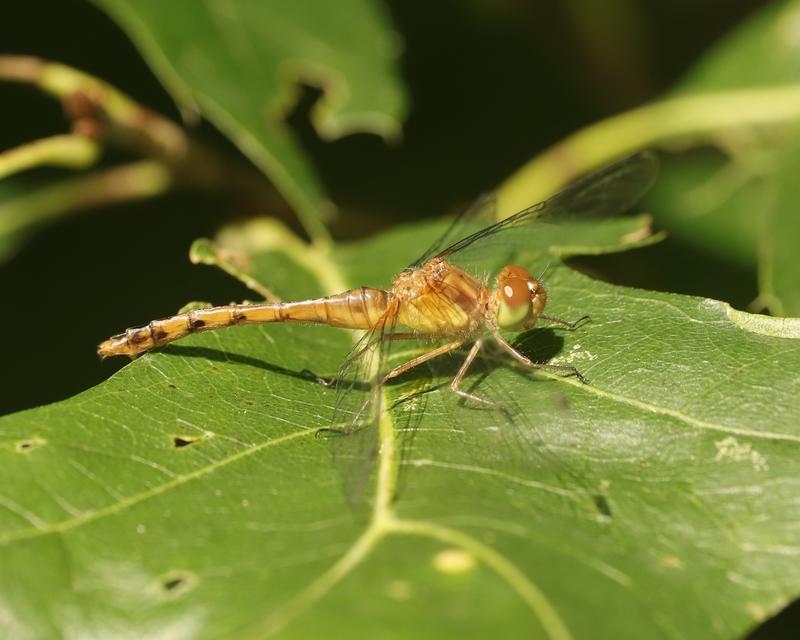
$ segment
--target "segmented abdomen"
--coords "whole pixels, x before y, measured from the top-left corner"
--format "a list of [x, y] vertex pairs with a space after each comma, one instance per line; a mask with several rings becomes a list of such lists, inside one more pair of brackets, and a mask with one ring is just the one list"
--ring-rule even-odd
[[98, 346], [98, 353], [102, 358], [119, 355], [136, 356], [151, 349], [165, 345], [192, 333], [217, 329], [239, 324], [258, 324], [276, 322], [300, 322], [319, 323], [351, 329], [370, 329], [381, 319], [387, 308], [387, 293], [382, 290], [361, 287], [328, 297], [297, 302], [244, 305], [229, 305], [197, 310], [154, 321], [143, 327], [130, 329], [106, 340]]

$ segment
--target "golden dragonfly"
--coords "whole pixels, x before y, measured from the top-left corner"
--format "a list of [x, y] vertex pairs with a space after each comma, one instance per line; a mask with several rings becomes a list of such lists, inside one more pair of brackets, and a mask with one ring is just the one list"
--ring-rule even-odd
[[[578, 324], [543, 314], [548, 295], [542, 283], [521, 266], [508, 261], [523, 250], [542, 223], [618, 215], [630, 208], [653, 182], [658, 165], [654, 154], [644, 152], [625, 158], [582, 179], [548, 199], [487, 227], [484, 222], [495, 201], [492, 196], [485, 197], [450, 224], [447, 230], [418, 260], [398, 274], [388, 289], [361, 287], [313, 300], [228, 305], [194, 310], [151, 322], [105, 340], [97, 347], [100, 357], [124, 355], [132, 358], [192, 334], [245, 324], [282, 323], [318, 323], [366, 332], [345, 360], [335, 378], [337, 392], [332, 431], [347, 435], [373, 427], [381, 415], [381, 384], [468, 344], [466, 357], [450, 383], [451, 390], [466, 401], [491, 408], [499, 408], [493, 401], [461, 388], [466, 373], [489, 338], [522, 367], [549, 370], [587, 382], [577, 367], [533, 361], [513, 346], [500, 331], [528, 331], [541, 319], [571, 329]], [[393, 368], [386, 367], [391, 343], [400, 340], [416, 340], [439, 345]], [[369, 389], [366, 399], [352, 402], [356, 385]], [[367, 447], [365, 467], [375, 447]]]

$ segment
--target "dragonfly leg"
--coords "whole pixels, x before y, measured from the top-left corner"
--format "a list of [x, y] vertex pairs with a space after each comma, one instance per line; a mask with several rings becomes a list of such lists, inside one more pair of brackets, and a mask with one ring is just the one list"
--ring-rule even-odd
[[316, 375], [311, 369], [302, 369], [300, 373], [310, 380], [311, 380], [324, 387], [329, 388], [335, 386], [337, 381], [337, 377], [327, 378], [320, 376]]
[[[330, 378], [319, 376], [309, 369], [306, 368], [301, 371], [302, 374], [324, 387], [329, 388], [334, 387], [338, 381], [338, 376], [334, 376]], [[384, 336], [384, 339], [394, 340], [415, 339], [419, 338], [418, 334], [410, 333], [395, 333]], [[390, 377], [394, 377], [401, 374], [405, 370], [416, 365], [412, 365], [401, 371], [399, 371], [392, 376], [387, 376], [384, 381]], [[356, 356], [360, 355], [361, 351], [359, 351]]]
[[544, 315], [540, 315], [539, 318], [547, 321], [564, 327], [569, 330], [574, 330], [585, 321], [591, 320], [589, 315], [585, 315], [573, 322], [566, 321], [562, 319], [556, 317]]
[[384, 340], [396, 340], [419, 339], [420, 337], [418, 334], [409, 332], [403, 333], [396, 333], [388, 334], [383, 337]]
[[573, 375], [579, 379], [584, 385], [588, 382], [576, 367], [568, 365], [560, 365], [545, 363], [538, 363], [531, 360], [512, 347], [498, 332], [493, 332], [493, 336], [498, 343], [519, 362], [527, 367], [531, 368], [544, 369], [564, 372], [568, 376]]
[[468, 369], [474, 360], [482, 346], [482, 340], [479, 339], [474, 343], [461, 367], [452, 381], [450, 387], [452, 391], [464, 399], [468, 399], [493, 409], [505, 412], [505, 408], [491, 401], [465, 391], [460, 388], [461, 383]]
[[382, 381], [384, 383], [389, 380], [396, 377], [417, 366], [458, 348], [464, 343], [461, 339], [438, 347], [394, 368], [386, 374]]

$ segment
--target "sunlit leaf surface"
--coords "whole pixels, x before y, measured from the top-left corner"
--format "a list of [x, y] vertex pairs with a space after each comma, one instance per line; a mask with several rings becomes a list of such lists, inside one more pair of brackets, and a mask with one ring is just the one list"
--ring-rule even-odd
[[[506, 402], [510, 415], [460, 406], [446, 387], [459, 361], [458, 356], [404, 377], [386, 388], [389, 411], [376, 473], [363, 503], [354, 513], [348, 508], [325, 441], [314, 433], [329, 424], [334, 394], [312, 377], [332, 375], [353, 341], [348, 332], [313, 326], [240, 327], [194, 336], [141, 358], [98, 387], [64, 402], [0, 419], [0, 627], [8, 638], [131, 636], [189, 638], [256, 637], [280, 629], [285, 637], [371, 637], [391, 628], [393, 637], [734, 638], [797, 596], [800, 571], [797, 539], [800, 431], [800, 327], [737, 313], [712, 300], [621, 288], [587, 279], [543, 255], [527, 263], [537, 273], [548, 263], [549, 312], [570, 320], [589, 313], [591, 321], [572, 333], [541, 327], [520, 338], [519, 346], [533, 357], [578, 366], [591, 383], [520, 371], [501, 358], [484, 360], [467, 378], [468, 387]], [[239, 263], [285, 298], [322, 294], [337, 286], [385, 284], [434, 237], [431, 225], [410, 227], [323, 256], [282, 241], [268, 250], [275, 228], [249, 228], [237, 248]], [[238, 233], [229, 231], [224, 240], [232, 248]]]

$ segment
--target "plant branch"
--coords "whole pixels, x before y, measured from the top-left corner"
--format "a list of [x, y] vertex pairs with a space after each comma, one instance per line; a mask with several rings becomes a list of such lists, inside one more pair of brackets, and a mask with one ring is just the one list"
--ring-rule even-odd
[[232, 193], [244, 199], [261, 211], [287, 213], [287, 205], [261, 173], [249, 165], [220, 156], [213, 150], [191, 139], [182, 128], [170, 120], [138, 104], [129, 97], [109, 84], [73, 68], [32, 57], [4, 55], [0, 57], [0, 80], [29, 84], [58, 99], [71, 121], [74, 134], [123, 148], [148, 158], [159, 161], [173, 173], [172, 182], [195, 188]]
[[77, 212], [96, 207], [119, 202], [147, 198], [166, 192], [172, 185], [171, 171], [162, 164], [152, 161], [140, 161], [80, 177], [68, 179], [33, 191], [25, 195], [10, 199], [0, 204], [0, 237], [18, 232], [29, 226], [62, 216], [66, 212]]
[[91, 166], [97, 159], [100, 153], [100, 147], [95, 141], [88, 137], [76, 134], [64, 134], [38, 140], [0, 153], [0, 179], [16, 173], [39, 166], [53, 166], [78, 169]]

